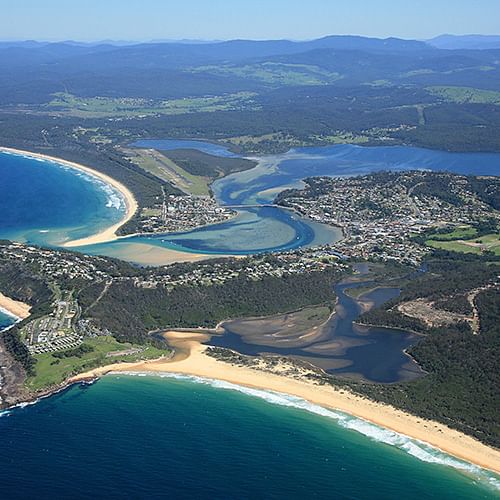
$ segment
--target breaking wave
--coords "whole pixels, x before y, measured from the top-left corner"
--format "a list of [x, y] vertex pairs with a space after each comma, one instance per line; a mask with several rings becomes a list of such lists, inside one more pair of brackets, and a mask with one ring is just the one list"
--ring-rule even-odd
[[213, 387], [219, 389], [236, 391], [252, 397], [260, 398], [271, 404], [303, 410], [316, 415], [334, 420], [337, 424], [344, 428], [355, 431], [374, 441], [393, 446], [424, 462], [432, 463], [447, 466], [460, 470], [489, 485], [495, 489], [500, 491], [500, 479], [496, 474], [471, 463], [456, 458], [424, 442], [382, 427], [357, 417], [338, 411], [328, 409], [295, 396], [275, 391], [250, 388], [224, 381], [202, 377], [172, 373], [142, 372], [114, 372], [113, 375], [146, 376], [151, 376], [189, 381]]

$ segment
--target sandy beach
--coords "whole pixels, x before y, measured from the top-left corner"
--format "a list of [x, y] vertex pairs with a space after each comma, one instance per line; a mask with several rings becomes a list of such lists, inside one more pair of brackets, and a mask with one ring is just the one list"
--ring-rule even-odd
[[168, 248], [145, 243], [131, 242], [125, 242], [114, 248], [108, 250], [107, 255], [116, 258], [145, 266], [157, 266], [166, 265], [183, 262], [195, 262], [217, 257], [222, 257], [222, 255], [198, 254], [199, 253], [184, 252]]
[[[107, 175], [88, 167], [69, 161], [47, 155], [5, 147], [0, 147], [0, 151], [56, 162], [71, 168], [77, 169], [98, 178], [117, 189], [124, 197], [126, 205], [126, 214], [121, 221], [96, 234], [83, 238], [66, 242], [61, 246], [69, 248], [104, 243], [131, 236], [117, 236], [116, 231], [134, 216], [138, 208], [137, 202], [130, 190], [120, 182]], [[195, 262], [211, 258], [228, 257], [242, 257], [238, 255], [205, 254], [186, 252], [135, 242], [122, 245], [114, 257], [139, 264], [156, 266], [182, 262]]]
[[0, 308], [10, 314], [20, 319], [26, 319], [30, 314], [31, 306], [22, 302], [12, 299], [4, 295], [0, 291]]
[[466, 435], [437, 422], [425, 420], [396, 409], [390, 406], [374, 402], [356, 395], [346, 390], [324, 385], [319, 385], [304, 379], [290, 378], [279, 374], [280, 368], [271, 373], [248, 367], [233, 365], [216, 359], [205, 354], [206, 347], [200, 343], [208, 338], [204, 333], [177, 332], [165, 332], [166, 339], [175, 350], [174, 358], [132, 363], [118, 363], [95, 369], [72, 378], [70, 382], [98, 377], [110, 372], [166, 372], [198, 376], [225, 381], [248, 387], [270, 390], [296, 396], [327, 408], [340, 410], [412, 438], [425, 442], [453, 456], [491, 470], [500, 474], [500, 451], [487, 446]]
[[85, 238], [78, 239], [64, 243], [63, 247], [72, 247], [88, 245], [112, 241], [117, 239], [116, 231], [124, 224], [132, 218], [138, 208], [137, 202], [130, 190], [120, 182], [105, 174], [86, 166], [73, 162], [43, 154], [26, 151], [5, 147], [0, 147], [0, 151], [17, 154], [58, 163], [62, 165], [82, 171], [101, 180], [110, 185], [120, 192], [124, 198], [126, 206], [126, 213], [124, 217], [121, 221], [98, 233]]

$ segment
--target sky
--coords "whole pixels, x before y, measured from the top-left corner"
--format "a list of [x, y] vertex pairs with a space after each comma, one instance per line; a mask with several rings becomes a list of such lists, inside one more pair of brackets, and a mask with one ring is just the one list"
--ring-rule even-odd
[[85, 41], [108, 40], [143, 41], [166, 39], [193, 39], [216, 40], [241, 38], [250, 39], [310, 39], [332, 34], [354, 34], [379, 37], [394, 36], [404, 38], [428, 39], [442, 33], [463, 34], [500, 34], [500, 0], [0, 0], [0, 40], [74, 40]]

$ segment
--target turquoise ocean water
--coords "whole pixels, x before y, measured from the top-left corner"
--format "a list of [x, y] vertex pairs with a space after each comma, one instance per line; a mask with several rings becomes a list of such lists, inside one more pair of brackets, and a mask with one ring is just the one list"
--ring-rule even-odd
[[30, 157], [0, 152], [0, 214], [0, 238], [31, 242], [43, 245], [59, 245], [70, 239], [76, 239], [94, 234], [122, 220], [125, 209], [124, 201], [120, 193], [97, 178], [54, 162], [41, 160]]
[[11, 315], [7, 314], [1, 310], [0, 311], [0, 331], [14, 323], [15, 319]]
[[0, 498], [153, 498], [244, 499], [248, 498], [415, 499], [498, 499], [498, 478], [399, 435], [341, 413], [327, 410], [293, 397], [235, 386], [231, 384], [203, 379], [145, 376], [109, 375], [87, 388], [76, 387], [33, 405], [4, 412], [0, 418], [0, 435], [2, 439], [2, 465], [0, 469]]
[[[169, 498], [498, 498], [498, 478], [406, 439], [353, 418], [324, 410], [289, 397], [228, 387], [222, 383], [142, 377], [110, 376], [85, 389], [77, 387], [33, 405], [4, 412], [0, 419], [2, 460], [0, 470], [0, 498], [98, 498], [102, 497]], [[0, 154], [0, 237], [57, 247], [67, 239], [82, 238], [116, 222], [123, 216], [124, 206], [120, 195], [97, 179], [57, 165], [20, 156]], [[441, 168], [465, 173], [500, 174], [500, 155], [451, 155], [447, 153], [395, 149], [375, 151], [370, 148], [339, 148], [292, 152], [277, 161], [272, 158], [254, 170], [221, 180], [214, 188], [220, 203], [266, 204], [282, 186], [300, 185], [299, 179], [308, 175], [342, 175], [386, 168]], [[101, 246], [94, 252], [120, 256], [120, 245], [148, 244], [211, 253], [234, 251], [244, 253], [309, 244], [336, 236], [299, 218], [291, 219], [284, 211], [258, 207], [246, 210], [232, 224], [165, 238], [138, 238]], [[273, 239], [256, 244], [256, 229]], [[419, 154], [410, 162], [411, 153]]]
[[[281, 155], [260, 158], [256, 168], [217, 180], [211, 187], [219, 203], [223, 205], [237, 205], [238, 216], [230, 221], [187, 232], [164, 235], [130, 237], [109, 243], [80, 248], [84, 253], [102, 254], [142, 263], [141, 255], [149, 249], [173, 249], [190, 252], [212, 254], [244, 254], [293, 249], [305, 246], [332, 243], [342, 237], [339, 229], [308, 221], [287, 210], [268, 206], [280, 190], [289, 187], [301, 187], [303, 177], [315, 175], [356, 175], [381, 170], [395, 170], [414, 169], [445, 170], [465, 174], [500, 175], [500, 154], [474, 153], [452, 153], [407, 147], [389, 147], [365, 148], [347, 145], [317, 148], [300, 148]], [[57, 246], [68, 240], [87, 236], [120, 220], [124, 212], [124, 201], [118, 193], [93, 177], [50, 163], [15, 155], [0, 154], [0, 210], [5, 216], [0, 219], [0, 237], [40, 244]], [[221, 146], [193, 141], [164, 140], [160, 141], [140, 141], [137, 146], [157, 148], [161, 150], [191, 147], [216, 155], [227, 156], [233, 154]]]

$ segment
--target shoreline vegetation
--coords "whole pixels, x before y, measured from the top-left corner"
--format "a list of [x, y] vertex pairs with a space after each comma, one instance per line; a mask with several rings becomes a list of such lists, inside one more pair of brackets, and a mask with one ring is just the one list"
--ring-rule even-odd
[[[135, 215], [139, 207], [137, 200], [129, 189], [122, 183], [108, 175], [91, 168], [75, 162], [52, 156], [8, 147], [0, 146], [0, 152], [14, 154], [57, 163], [67, 167], [82, 171], [110, 185], [123, 196], [126, 207], [126, 213], [120, 221], [105, 229], [95, 234], [82, 238], [65, 242], [60, 246], [69, 249], [77, 247], [106, 243], [134, 236], [141, 233], [122, 235], [118, 234], [119, 229], [126, 225]], [[152, 246], [139, 243], [133, 243], [136, 247], [140, 245], [142, 263], [155, 266], [186, 262], [194, 262], [207, 259], [214, 258], [212, 254], [197, 253]], [[125, 252], [122, 258], [134, 262], [134, 252]], [[223, 254], [217, 254], [215, 257], [238, 257], [240, 255]], [[147, 258], [142, 259], [143, 255]]]
[[31, 306], [23, 302], [15, 300], [5, 295], [0, 292], [0, 311], [5, 311], [8, 315], [20, 320], [26, 319], [30, 314]]
[[133, 363], [118, 363], [97, 368], [70, 378], [68, 384], [95, 380], [108, 373], [169, 373], [203, 377], [225, 381], [242, 386], [273, 391], [296, 396], [324, 407], [341, 411], [428, 444], [448, 454], [500, 474], [500, 451], [486, 445], [471, 437], [437, 422], [424, 419], [397, 409], [389, 405], [376, 402], [357, 395], [347, 390], [324, 385], [319, 385], [307, 379], [304, 373], [292, 378], [285, 376], [288, 367], [279, 363], [272, 371], [231, 364], [206, 354], [208, 347], [201, 344], [209, 338], [206, 334], [181, 331], [168, 331], [162, 335], [175, 350], [175, 354], [172, 358]]
[[93, 235], [75, 240], [66, 242], [61, 246], [69, 248], [108, 242], [113, 241], [120, 237], [115, 233], [134, 216], [138, 208], [138, 203], [131, 191], [125, 185], [108, 175], [86, 166], [77, 163], [48, 155], [1, 146], [0, 152], [15, 154], [57, 163], [70, 168], [78, 170], [97, 178], [116, 189], [122, 196], [125, 202], [126, 208], [126, 212], [124, 216], [120, 221], [105, 229]]
[[[325, 407], [337, 409], [418, 440], [425, 442], [447, 453], [490, 470], [500, 473], [500, 451], [492, 446], [488, 446], [469, 436], [437, 422], [419, 417], [385, 404], [355, 394], [344, 388], [336, 388], [329, 385], [320, 385], [303, 376], [290, 377], [285, 367], [281, 366], [271, 372], [262, 369], [234, 364], [227, 360], [214, 358], [206, 353], [207, 347], [201, 344], [208, 338], [201, 333], [190, 333], [171, 330], [164, 335], [171, 346], [175, 348], [175, 356], [168, 360], [164, 358], [147, 361], [111, 364], [74, 376], [58, 386], [58, 391], [79, 381], [92, 380], [110, 372], [159, 373], [177, 373], [227, 381], [240, 385], [291, 394]], [[78, 169], [99, 178], [119, 191], [125, 198], [127, 207], [126, 219], [95, 235], [65, 243], [65, 247], [89, 245], [117, 239], [116, 230], [132, 218], [137, 208], [137, 201], [125, 186], [107, 175], [76, 163], [41, 154], [9, 148], [0, 147], [0, 151], [56, 162], [68, 167]], [[363, 311], [369, 310], [371, 305], [361, 294], [361, 304]], [[209, 255], [186, 254], [190, 259], [209, 258]], [[172, 262], [177, 261], [184, 252], [175, 251]], [[47, 390], [46, 395], [52, 395], [57, 390]], [[29, 317], [29, 309], [23, 313]], [[125, 193], [129, 194], [131, 198], [126, 198]], [[169, 249], [161, 249], [163, 253]]]

